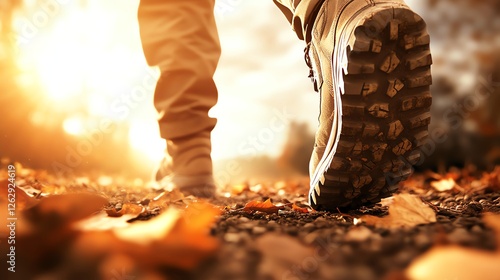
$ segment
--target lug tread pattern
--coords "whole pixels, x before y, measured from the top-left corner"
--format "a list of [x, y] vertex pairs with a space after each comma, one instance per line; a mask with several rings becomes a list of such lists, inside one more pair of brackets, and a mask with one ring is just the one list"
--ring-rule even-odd
[[[420, 162], [420, 146], [424, 145], [429, 135], [427, 131], [430, 120], [430, 109], [432, 98], [429, 90], [432, 80], [430, 69], [432, 62], [429, 45], [430, 40], [423, 19], [407, 8], [401, 7], [380, 9], [368, 13], [360, 20], [351, 36], [346, 51], [347, 69], [344, 73], [344, 93], [342, 97], [343, 121], [338, 146], [329, 168], [324, 173], [319, 182], [310, 194], [310, 201], [313, 208], [321, 210], [335, 210], [339, 208], [352, 208], [377, 203], [382, 198], [392, 195], [398, 188], [398, 183], [411, 175], [413, 169], [408, 165]], [[384, 27], [373, 31], [373, 26]]]

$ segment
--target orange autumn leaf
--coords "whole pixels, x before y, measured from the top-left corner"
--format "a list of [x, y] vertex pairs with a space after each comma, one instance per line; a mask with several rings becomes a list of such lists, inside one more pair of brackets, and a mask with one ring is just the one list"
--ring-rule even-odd
[[303, 213], [309, 213], [309, 210], [307, 208], [303, 208], [298, 206], [294, 203], [292, 206], [292, 210], [296, 212]]
[[220, 211], [208, 203], [199, 202], [189, 205], [184, 211], [180, 211], [174, 208], [170, 208], [165, 212], [150, 220], [142, 222], [136, 222], [125, 228], [118, 228], [113, 231], [114, 235], [118, 238], [120, 247], [125, 247], [128, 254], [135, 255], [139, 259], [144, 260], [149, 265], [165, 265], [185, 269], [191, 269], [195, 267], [203, 260], [214, 254], [219, 246], [219, 241], [215, 238], [209, 235], [209, 231]]
[[61, 186], [58, 186], [54, 184], [51, 184], [47, 185], [41, 184], [41, 192], [44, 193], [55, 195], [56, 194], [60, 194], [65, 192], [65, 188]]
[[485, 174], [481, 180], [486, 187], [487, 188], [491, 190], [496, 191], [500, 190], [500, 166], [497, 166], [494, 171], [488, 174]]
[[135, 204], [129, 203], [125, 203], [119, 211], [116, 210], [116, 208], [107, 209], [106, 212], [110, 217], [120, 217], [126, 214], [137, 216], [143, 212], [144, 208], [142, 206]]
[[[450, 245], [444, 246], [440, 245], [434, 247], [414, 260], [405, 271], [405, 275], [407, 279], [423, 280], [428, 279], [497, 279], [500, 272], [500, 251], [493, 252], [458, 246], [459, 245]], [[497, 240], [500, 240], [500, 215], [486, 214], [483, 218], [486, 224], [496, 231]]]
[[361, 217], [360, 220], [367, 224], [377, 226], [375, 227], [396, 228], [405, 227], [407, 228], [422, 224], [426, 224], [436, 222], [436, 213], [417, 196], [409, 194], [398, 194], [393, 197], [393, 201], [389, 206], [388, 215], [381, 218], [379, 217], [367, 215]]
[[22, 210], [30, 207], [39, 202], [33, 197], [29, 195], [22, 189], [18, 187], [12, 187], [12, 184], [6, 179], [1, 181], [0, 182], [0, 205], [6, 205], [2, 208], [8, 210], [7, 204], [15, 203], [15, 210]]
[[252, 201], [248, 202], [243, 209], [245, 211], [249, 212], [253, 211], [257, 211], [267, 213], [278, 213], [279, 209], [281, 208], [276, 206], [271, 202], [270, 198], [264, 202]]
[[448, 246], [438, 246], [431, 249], [413, 261], [411, 265], [407, 268], [406, 273], [407, 279], [423, 280], [428, 279], [489, 279], [493, 280], [498, 279], [500, 258], [499, 254], [463, 247], [456, 245], [450, 245]]
[[155, 197], [149, 202], [148, 207], [151, 209], [157, 207], [164, 208], [166, 207], [173, 202], [181, 200], [185, 198], [184, 194], [178, 189], [175, 189], [171, 191], [167, 191], [163, 192]]
[[28, 215], [30, 220], [39, 224], [56, 221], [60, 225], [68, 225], [88, 217], [101, 211], [106, 205], [108, 201], [105, 197], [91, 193], [71, 193], [73, 194], [57, 195], [51, 196], [41, 199], [37, 205], [29, 209]]

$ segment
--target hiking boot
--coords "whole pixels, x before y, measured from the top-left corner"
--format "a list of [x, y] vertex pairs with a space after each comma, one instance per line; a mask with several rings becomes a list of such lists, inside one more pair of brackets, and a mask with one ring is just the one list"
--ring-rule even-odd
[[170, 190], [177, 188], [186, 195], [194, 195], [198, 197], [209, 198], [214, 196], [215, 192], [215, 185], [213, 177], [212, 161], [210, 156], [211, 150], [210, 134], [206, 133], [191, 137], [186, 137], [173, 140], [167, 140], [167, 149], [165, 157], [161, 163], [156, 175], [156, 179], [163, 188]]
[[320, 122], [310, 163], [311, 182], [309, 196], [310, 205], [315, 209], [332, 210], [339, 208], [350, 208], [373, 204], [397, 190], [398, 184], [412, 173], [412, 165], [420, 164], [421, 156], [420, 146], [427, 140], [430, 118], [430, 107], [432, 100], [429, 88], [432, 82], [430, 67], [432, 62], [425, 22], [402, 1], [326, 1], [320, 3], [310, 25], [306, 24], [304, 30], [311, 29], [305, 36], [307, 41], [306, 60], [311, 69], [315, 87], [321, 96]]

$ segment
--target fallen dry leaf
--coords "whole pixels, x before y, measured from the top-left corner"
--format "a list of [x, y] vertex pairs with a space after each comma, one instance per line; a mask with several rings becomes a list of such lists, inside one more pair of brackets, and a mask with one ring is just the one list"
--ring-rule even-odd
[[[500, 250], [494, 253], [451, 245], [453, 246], [441, 246], [435, 247], [415, 260], [406, 270], [406, 274], [407, 278], [416, 280], [425, 279], [488, 279], [492, 280], [497, 279], [500, 272]], [[500, 215], [485, 215], [484, 219], [486, 223], [496, 230], [498, 240], [500, 241]]]
[[437, 181], [432, 181], [430, 185], [435, 189], [440, 192], [443, 192], [448, 191], [454, 189], [457, 184], [453, 178], [446, 178], [448, 179], [444, 179]]
[[108, 209], [106, 209], [106, 213], [111, 217], [119, 217], [123, 215], [129, 214], [132, 215], [137, 216], [143, 212], [145, 208], [140, 205], [130, 203], [126, 203], [124, 204], [123, 204], [121, 209], [118, 212], [115, 207]]
[[455, 245], [451, 246], [435, 247], [415, 260], [406, 271], [407, 278], [416, 280], [439, 279], [468, 279], [472, 280], [477, 279], [488, 280], [486, 279], [497, 280], [500, 272], [500, 255], [492, 253], [460, 247]]
[[270, 198], [264, 202], [254, 201], [252, 201], [248, 202], [243, 209], [245, 211], [249, 212], [253, 211], [257, 211], [267, 213], [278, 213], [279, 209], [281, 208], [276, 206], [271, 202]]
[[93, 215], [87, 218], [82, 220], [75, 223], [73, 227], [77, 230], [84, 231], [103, 231], [121, 228], [129, 227], [130, 223], [127, 222], [130, 220], [137, 217], [137, 215], [125, 214], [121, 216], [117, 217], [112, 217], [108, 215], [105, 211], [103, 211], [97, 215]]
[[500, 166], [497, 166], [492, 173], [485, 174], [481, 180], [485, 185], [486, 187], [487, 188], [493, 191], [499, 191], [500, 189]]
[[110, 221], [116, 220], [115, 227], [110, 229], [95, 219], [90, 218], [77, 224], [76, 228], [84, 231], [75, 242], [71, 250], [73, 259], [80, 259], [88, 262], [92, 260], [96, 261], [115, 256], [128, 256], [137, 263], [133, 264], [145, 270], [154, 267], [163, 267], [167, 266], [182, 269], [191, 269], [198, 265], [201, 261], [214, 254], [219, 245], [218, 240], [209, 234], [209, 230], [220, 211], [211, 205], [204, 202], [189, 204], [185, 210], [181, 210], [171, 207], [165, 212], [147, 221], [140, 221], [126, 224], [123, 219], [125, 215], [119, 218], [109, 218], [103, 211], [100, 215], [102, 219]]
[[133, 223], [130, 227], [126, 228], [115, 229], [113, 232], [121, 241], [136, 245], [129, 245], [139, 249], [129, 249], [136, 254], [142, 255], [137, 259], [142, 259], [150, 265], [165, 265], [185, 269], [190, 269], [197, 265], [200, 261], [213, 254], [219, 245], [218, 240], [209, 235], [209, 230], [220, 211], [209, 204], [201, 202], [191, 204], [183, 211], [170, 208], [164, 213], [148, 221]]
[[119, 238], [133, 243], [137, 243], [143, 245], [147, 245], [154, 241], [160, 240], [166, 236], [172, 229], [180, 217], [181, 213], [178, 209], [170, 208], [165, 212], [160, 215], [147, 221], [142, 222], [138, 222], [132, 223], [129, 227], [123, 228], [118, 228], [113, 231]]
[[15, 211], [21, 211], [32, 206], [39, 201], [33, 197], [29, 195], [22, 189], [18, 187], [10, 188], [16, 192], [9, 192], [9, 186], [10, 182], [6, 179], [0, 181], [0, 204], [2, 207], [2, 209], [8, 209], [7, 204], [12, 203], [8, 201], [11, 199], [15, 204]]
[[294, 203], [292, 206], [292, 210], [296, 212], [303, 213], [309, 213], [309, 209], [300, 207], [298, 206]]
[[40, 190], [30, 185], [25, 184], [21, 186], [17, 186], [17, 188], [22, 190], [28, 195], [38, 199], [38, 198], [50, 196], [49, 195], [48, 193], [44, 193]]
[[45, 222], [54, 225], [68, 225], [74, 222], [85, 218], [93, 214], [100, 212], [108, 202], [107, 199], [99, 195], [88, 193], [72, 193], [74, 194], [57, 195], [51, 196], [41, 199], [37, 205], [29, 209], [28, 216], [31, 222], [40, 224]]
[[64, 186], [59, 186], [52, 184], [44, 185], [46, 184], [41, 184], [40, 189], [41, 187], [40, 191], [43, 193], [52, 194], [52, 195], [64, 193], [66, 190]]
[[181, 200], [185, 198], [184, 194], [178, 189], [174, 189], [171, 191], [167, 191], [163, 192], [155, 197], [149, 202], [148, 207], [151, 209], [157, 207], [163, 208], [168, 207], [169, 204], [173, 202]]
[[394, 196], [393, 203], [389, 205], [389, 215], [381, 218], [373, 216], [362, 216], [359, 220], [373, 226], [392, 228], [397, 227], [412, 227], [421, 224], [436, 222], [436, 214], [429, 206], [422, 202], [420, 198], [414, 195], [408, 194], [400, 194]]

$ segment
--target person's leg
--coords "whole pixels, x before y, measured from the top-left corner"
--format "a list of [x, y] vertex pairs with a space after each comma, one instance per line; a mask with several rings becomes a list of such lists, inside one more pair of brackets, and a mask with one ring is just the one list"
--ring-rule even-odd
[[397, 190], [397, 183], [411, 174], [411, 165], [421, 162], [420, 148], [427, 140], [431, 99], [429, 88], [432, 81], [430, 73], [431, 57], [429, 49], [429, 40], [424, 21], [401, 0], [384, 1], [374, 0], [273, 0], [286, 16], [300, 39], [307, 41], [306, 62], [311, 69], [310, 77], [314, 79], [315, 89], [320, 93], [321, 105], [318, 130], [316, 134], [315, 147], [310, 163], [311, 187], [309, 194], [310, 203], [314, 208], [335, 210], [339, 207], [355, 207], [366, 204], [373, 204]]
[[167, 155], [157, 175], [158, 180], [166, 178], [168, 182], [183, 189], [207, 185], [209, 189], [213, 189], [210, 134], [216, 123], [215, 119], [208, 117], [208, 111], [217, 103], [217, 90], [213, 78], [218, 62], [221, 50], [213, 11], [216, 0], [141, 0], [138, 12], [141, 39], [144, 51], [148, 64], [159, 67], [162, 72], [155, 91], [154, 104], [159, 113], [159, 122], [161, 137], [167, 140]]

